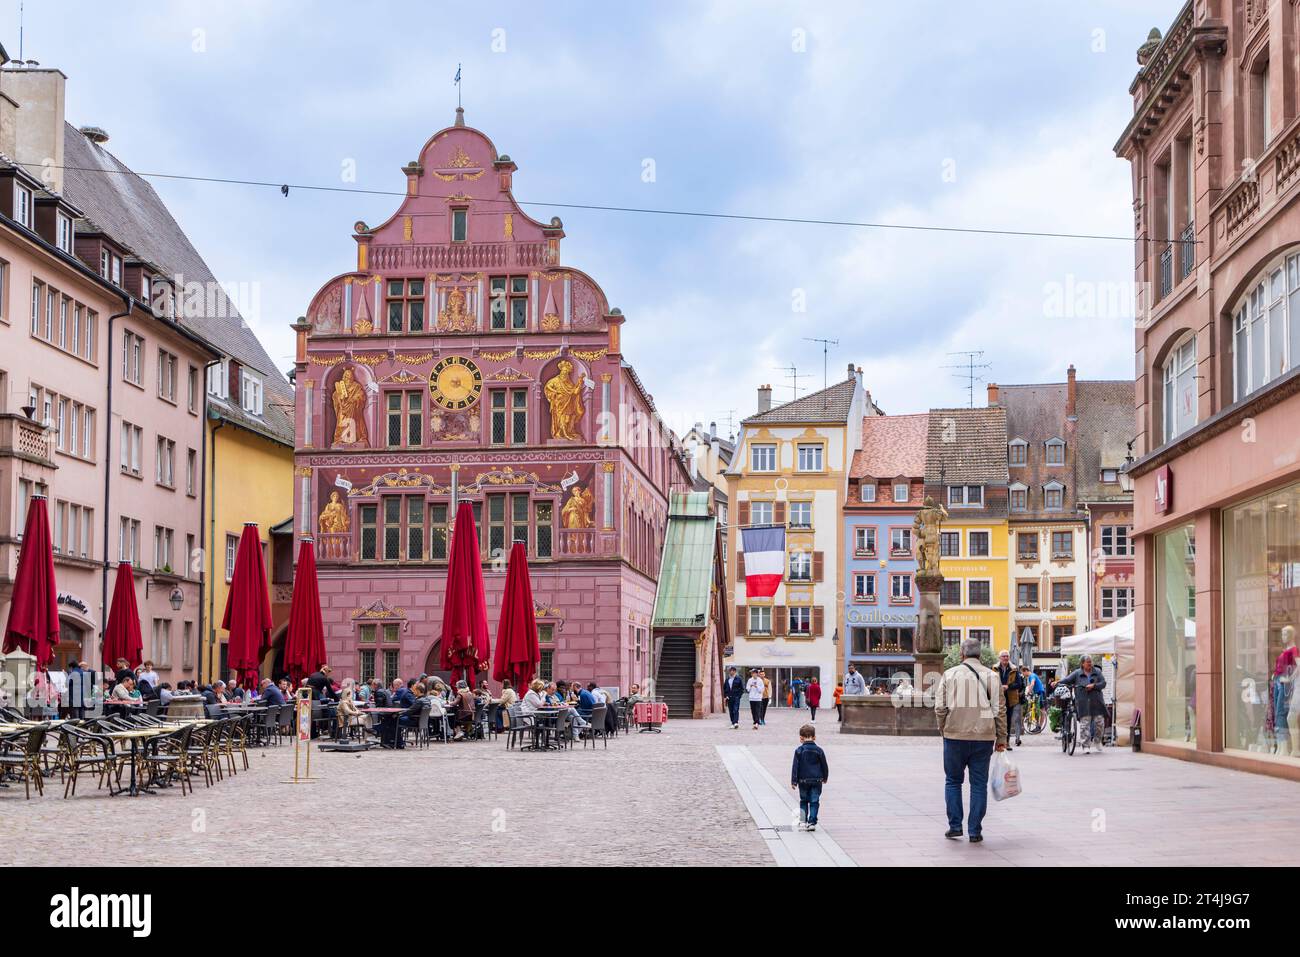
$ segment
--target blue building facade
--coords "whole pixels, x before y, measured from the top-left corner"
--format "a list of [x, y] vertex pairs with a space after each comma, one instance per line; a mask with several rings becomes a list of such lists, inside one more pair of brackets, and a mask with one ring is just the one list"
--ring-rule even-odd
[[919, 606], [916, 579], [917, 567], [913, 520], [924, 499], [924, 470], [928, 414], [901, 416], [872, 416], [863, 420], [863, 449], [856, 454], [850, 474], [843, 519], [844, 554], [842, 585], [845, 631], [842, 642], [843, 666], [853, 663], [871, 684], [893, 686], [904, 673], [916, 683], [914, 650]]

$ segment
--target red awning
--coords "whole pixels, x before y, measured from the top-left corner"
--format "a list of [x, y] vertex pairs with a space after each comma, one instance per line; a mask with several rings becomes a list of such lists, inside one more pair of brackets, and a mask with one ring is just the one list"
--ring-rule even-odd
[[260, 540], [256, 523], [245, 523], [238, 547], [233, 574], [222, 624], [229, 634], [227, 661], [229, 667], [247, 687], [255, 686], [262, 655], [269, 644], [270, 630], [273, 624], [267, 579]]
[[110, 612], [104, 634], [103, 659], [105, 670], [111, 669], [119, 658], [126, 660], [131, 668], [136, 668], [142, 663], [143, 647], [139, 615], [134, 586], [133, 566], [125, 561], [118, 564]]
[[515, 542], [511, 548], [497, 636], [493, 673], [493, 678], [498, 681], [510, 680], [522, 696], [535, 673], [540, 656], [535, 618], [535, 610], [527, 561], [527, 548], [522, 542]]
[[294, 583], [284, 654], [284, 665], [289, 674], [292, 686], [296, 688], [305, 677], [319, 669], [326, 661], [318, 583], [312, 538], [304, 538], [301, 543]]
[[466, 681], [473, 685], [475, 673], [488, 667], [490, 651], [478, 538], [471, 503], [461, 502], [458, 508], [453, 529], [444, 603], [441, 637], [441, 667], [452, 672], [452, 681], [457, 679], [456, 671], [463, 670]]
[[4, 653], [21, 650], [33, 655], [40, 670], [46, 668], [52, 656], [53, 647], [59, 641], [59, 620], [51, 538], [45, 496], [35, 494], [30, 500], [12, 593], [11, 604], [2, 647]]

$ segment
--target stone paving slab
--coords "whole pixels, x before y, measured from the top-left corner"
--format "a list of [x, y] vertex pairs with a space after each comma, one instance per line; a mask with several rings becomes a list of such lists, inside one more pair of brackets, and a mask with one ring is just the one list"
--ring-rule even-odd
[[[827, 753], [831, 776], [823, 793], [819, 825], [861, 866], [884, 863], [958, 865], [1168, 865], [1294, 866], [1300, 841], [1300, 783], [1113, 748], [1097, 754], [1066, 756], [1049, 732], [1023, 739], [1025, 746], [1011, 752], [1021, 771], [1024, 793], [1003, 803], [990, 800], [982, 845], [945, 840], [944, 781], [940, 739], [839, 735], [833, 712], [818, 723], [818, 742]], [[770, 711], [768, 726], [748, 732], [747, 749], [775, 776], [788, 775], [791, 754], [806, 713]]]
[[426, 749], [312, 755], [313, 784], [282, 784], [293, 772], [293, 746], [250, 750], [251, 770], [183, 798], [178, 789], [140, 798], [110, 797], [83, 774], [76, 797], [65, 801], [57, 777], [48, 783], [45, 797], [25, 801], [21, 785], [0, 790], [0, 865], [94, 864], [111, 856], [140, 864], [358, 864], [389, 863], [483, 865], [773, 865], [772, 858], [723, 767], [704, 723], [669, 722], [662, 734], [623, 734], [605, 746], [550, 753], [507, 751], [504, 741], [435, 744]]

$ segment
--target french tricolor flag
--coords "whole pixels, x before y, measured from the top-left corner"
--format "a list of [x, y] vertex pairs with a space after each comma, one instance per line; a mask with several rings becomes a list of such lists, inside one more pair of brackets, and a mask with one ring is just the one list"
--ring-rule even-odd
[[774, 596], [783, 577], [785, 557], [785, 526], [758, 526], [742, 529], [742, 549], [744, 556], [746, 598], [764, 598]]

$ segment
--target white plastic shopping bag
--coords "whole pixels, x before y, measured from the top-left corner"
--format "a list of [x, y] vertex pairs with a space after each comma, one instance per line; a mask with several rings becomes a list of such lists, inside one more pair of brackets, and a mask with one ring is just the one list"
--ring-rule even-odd
[[1006, 751], [999, 751], [994, 753], [990, 767], [990, 785], [994, 799], [1000, 801], [1017, 796], [1021, 793], [1021, 786], [1018, 768]]

